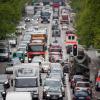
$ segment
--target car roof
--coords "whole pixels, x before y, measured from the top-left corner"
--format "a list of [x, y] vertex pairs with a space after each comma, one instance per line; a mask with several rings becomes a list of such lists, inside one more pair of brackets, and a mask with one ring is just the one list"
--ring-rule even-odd
[[78, 81], [77, 84], [80, 83], [89, 83], [91, 82], [85, 81]]
[[31, 93], [29, 92], [8, 92], [6, 96], [6, 100], [19, 100], [17, 99], [22, 100], [32, 100]]

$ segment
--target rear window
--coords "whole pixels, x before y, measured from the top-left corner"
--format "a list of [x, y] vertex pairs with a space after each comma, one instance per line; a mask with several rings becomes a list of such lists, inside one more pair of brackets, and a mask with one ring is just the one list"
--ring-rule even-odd
[[90, 87], [90, 84], [88, 83], [79, 83], [78, 82], [77, 87]]
[[0, 49], [0, 53], [7, 53], [9, 51], [6, 49]]

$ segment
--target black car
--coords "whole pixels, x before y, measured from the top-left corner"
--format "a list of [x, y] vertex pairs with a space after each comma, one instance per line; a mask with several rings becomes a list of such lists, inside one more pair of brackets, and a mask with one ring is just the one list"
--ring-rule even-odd
[[43, 99], [50, 99], [63, 100], [64, 92], [64, 88], [62, 87], [61, 80], [53, 78], [46, 78], [44, 82], [43, 89]]
[[73, 98], [73, 100], [91, 100], [91, 97], [87, 91], [75, 91]]
[[61, 36], [61, 32], [58, 28], [57, 30], [53, 30], [52, 37], [60, 37]]
[[52, 30], [54, 30], [59, 29], [58, 24], [54, 24], [53, 26], [52, 24]]
[[41, 24], [42, 23], [50, 23], [49, 19], [46, 17], [42, 18]]
[[51, 14], [48, 12], [41, 12], [41, 19], [44, 19], [45, 17], [49, 19], [50, 19]]

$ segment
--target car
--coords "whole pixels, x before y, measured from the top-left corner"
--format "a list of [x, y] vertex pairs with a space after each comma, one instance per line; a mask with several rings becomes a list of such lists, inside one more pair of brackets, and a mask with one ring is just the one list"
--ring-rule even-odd
[[21, 63], [18, 57], [14, 57], [16, 58], [12, 58], [11, 60], [7, 65], [5, 71], [6, 74], [13, 74], [13, 66], [21, 64]]
[[59, 19], [59, 15], [56, 11], [54, 14], [53, 12], [53, 19]]
[[52, 25], [52, 30], [56, 30], [60, 28], [59, 27], [57, 24], [53, 24], [55, 25]]
[[75, 88], [73, 89], [73, 93], [78, 90], [82, 91], [83, 90], [87, 91], [92, 97], [92, 89], [91, 85], [89, 81], [88, 82], [86, 81], [77, 81], [75, 85]]
[[17, 51], [21, 51], [25, 53], [24, 54], [26, 57], [27, 55], [26, 47], [18, 47]]
[[6, 89], [3, 83], [2, 85], [0, 82], [0, 100], [4, 100], [3, 96], [7, 95], [6, 94]]
[[57, 30], [53, 30], [52, 35], [52, 37], [60, 37], [61, 36], [61, 32], [58, 28]]
[[62, 59], [62, 53], [58, 52], [50, 52], [49, 55], [49, 61], [53, 63], [54, 62], [60, 62]]
[[17, 51], [13, 53], [13, 58], [18, 57], [20, 61], [20, 62], [24, 63], [25, 59], [25, 55], [24, 51]]
[[43, 18], [42, 19], [41, 23], [50, 23], [49, 19], [45, 17]]
[[71, 85], [71, 88], [75, 89], [74, 88], [77, 81], [83, 81], [81, 80], [85, 77], [82, 75], [73, 75], [72, 79], [70, 81]]
[[11, 47], [16, 47], [17, 43], [17, 38], [10, 38], [9, 41], [9, 45], [10, 43]]
[[68, 28], [67, 24], [62, 24], [62, 30], [68, 30]]
[[73, 99], [71, 100], [91, 100], [91, 97], [87, 91], [76, 91], [74, 94]]
[[50, 69], [50, 62], [44, 61], [46, 62], [41, 62], [41, 72], [46, 72], [47, 73]]
[[9, 48], [5, 46], [0, 46], [0, 61], [9, 61], [11, 58], [11, 54], [12, 54]]
[[63, 69], [60, 63], [51, 63], [50, 73], [49, 71], [48, 75], [52, 73], [53, 74], [54, 73], [55, 74], [59, 74], [63, 82], [64, 80], [64, 78]]
[[41, 19], [45, 18], [50, 19], [51, 14], [48, 12], [46, 12], [42, 11], [41, 14]]
[[54, 99], [58, 100], [58, 99], [62, 100], [63, 99], [64, 93], [65, 92], [64, 89], [63, 85], [61, 81], [61, 80], [54, 78], [47, 78], [44, 80], [43, 89], [43, 99]]
[[0, 84], [3, 84], [5, 89], [8, 89], [10, 86], [10, 79], [8, 75], [2, 74], [0, 76]]
[[56, 44], [51, 44], [48, 50], [49, 52], [49, 61], [52, 62], [60, 62], [62, 59], [62, 49], [60, 45]]
[[[7, 99], [6, 100], [19, 100], [21, 100], [19, 99], [24, 100], [33, 100], [32, 97], [31, 93], [29, 92], [21, 92], [11, 91], [13, 92], [9, 91], [11, 92], [7, 92], [6, 96], [4, 93], [3, 96], [5, 98]], [[5, 99], [3, 99], [4, 100]]]
[[30, 22], [30, 18], [28, 17], [27, 17], [23, 20], [26, 22]]
[[43, 61], [44, 63], [44, 58], [41, 56], [37, 56], [33, 57], [33, 58], [31, 62], [34, 63], [40, 63], [40, 65]]
[[17, 50], [22, 49], [26, 49], [27, 45], [28, 44], [20, 44], [17, 48]]

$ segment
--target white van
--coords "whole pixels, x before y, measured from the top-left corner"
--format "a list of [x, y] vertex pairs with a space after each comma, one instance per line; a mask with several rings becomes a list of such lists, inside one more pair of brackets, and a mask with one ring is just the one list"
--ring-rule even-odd
[[32, 100], [32, 97], [30, 92], [8, 92], [6, 96], [6, 99], [4, 100]]

